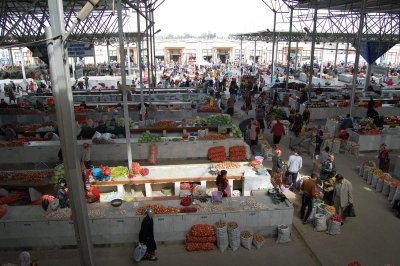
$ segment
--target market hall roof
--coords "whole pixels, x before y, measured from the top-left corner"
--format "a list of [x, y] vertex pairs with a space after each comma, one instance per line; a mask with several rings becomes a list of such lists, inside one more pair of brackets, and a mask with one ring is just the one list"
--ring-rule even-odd
[[[353, 42], [357, 38], [357, 34], [347, 33], [330, 33], [316, 32], [316, 42]], [[265, 31], [261, 31], [249, 33], [243, 33], [231, 34], [230, 36], [236, 39], [241, 39], [249, 41], [261, 41], [272, 42], [274, 38], [273, 32], [267, 30]], [[289, 39], [292, 41], [298, 41], [303, 42], [312, 41], [312, 34], [304, 32], [276, 32], [275, 37], [277, 41], [289, 41]], [[377, 41], [394, 41], [400, 44], [400, 36], [389, 35], [371, 34], [366, 35], [362, 35], [362, 40]]]
[[[310, 8], [337, 10], [355, 12], [361, 12], [362, 6], [364, 0], [296, 0], [288, 0], [294, 4], [295, 8], [299, 8], [312, 9]], [[367, 0], [365, 7], [365, 13], [394, 13], [398, 14], [400, 11], [400, 5], [399, 0]]]
[[[28, 43], [44, 42], [45, 38], [45, 26], [49, 21], [48, 0], [0, 0], [0, 47], [5, 47], [13, 45], [20, 46], [24, 46]], [[117, 32], [118, 28], [117, 17], [114, 4], [115, 0], [104, 0], [99, 3], [85, 20], [81, 21], [75, 29], [71, 36], [71, 40], [83, 40], [86, 42], [104, 42], [117, 40], [118, 36]], [[73, 20], [88, 0], [63, 0], [64, 8], [66, 30], [70, 29]], [[154, 9], [163, 3], [156, 3], [160, 0], [141, 0], [139, 10], [143, 11], [146, 6]], [[136, 0], [122, 0], [125, 9], [136, 7]], [[127, 35], [133, 41], [137, 36], [134, 32]], [[123, 14], [124, 25], [127, 22], [128, 16]]]

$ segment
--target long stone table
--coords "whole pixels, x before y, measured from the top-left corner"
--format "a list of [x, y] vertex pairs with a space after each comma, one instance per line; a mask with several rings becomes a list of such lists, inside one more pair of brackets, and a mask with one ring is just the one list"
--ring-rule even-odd
[[[268, 196], [253, 197], [259, 203], [266, 207], [259, 210], [243, 208], [243, 202], [249, 197], [224, 198], [222, 203], [216, 205], [223, 206], [225, 210], [214, 213], [182, 213], [171, 215], [155, 215], [154, 220], [155, 241], [184, 241], [186, 236], [192, 225], [200, 223], [204, 223], [212, 225], [220, 219], [237, 222], [242, 230], [246, 230], [272, 237], [277, 235], [277, 227], [282, 224], [292, 226], [293, 214], [293, 205], [287, 200], [275, 205]], [[41, 206], [10, 206], [7, 213], [0, 221], [0, 248], [27, 247], [58, 247], [76, 245], [73, 221], [68, 219], [54, 220], [47, 219]], [[94, 244], [130, 244], [137, 240], [140, 227], [143, 217], [135, 214], [136, 209], [142, 205], [157, 204], [179, 207], [179, 200], [166, 201], [123, 203], [122, 207], [116, 208], [112, 207], [108, 204], [96, 203], [90, 207], [97, 207], [102, 210], [102, 217], [88, 219]]]

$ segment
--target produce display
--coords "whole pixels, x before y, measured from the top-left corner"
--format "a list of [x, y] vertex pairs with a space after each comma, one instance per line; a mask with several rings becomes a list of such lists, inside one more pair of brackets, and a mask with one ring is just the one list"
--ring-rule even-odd
[[245, 146], [241, 145], [242, 146], [231, 146], [229, 149], [229, 159], [232, 161], [245, 161], [246, 159], [246, 150]]
[[203, 113], [201, 112], [208, 113], [221, 113], [221, 110], [217, 107], [211, 107], [211, 106], [207, 104], [208, 105], [205, 105], [198, 109], [197, 110], [198, 113]]
[[215, 146], [217, 147], [212, 147], [208, 149], [208, 159], [212, 162], [222, 162], [227, 160], [225, 148], [224, 146]]
[[187, 243], [186, 246], [186, 250], [189, 251], [205, 251], [214, 250], [215, 248], [215, 244], [213, 243]]
[[211, 126], [229, 126], [233, 125], [233, 122], [231, 117], [229, 116], [231, 115], [223, 114], [220, 114], [216, 115], [210, 115], [204, 118], [203, 117], [203, 121], [206, 125]]
[[192, 226], [190, 233], [192, 236], [199, 237], [211, 237], [215, 235], [215, 230], [213, 226], [206, 224], [196, 224]]
[[235, 125], [232, 125], [231, 132], [229, 133], [230, 137], [238, 138], [242, 138], [243, 136], [243, 134], [239, 127]]
[[209, 134], [203, 137], [199, 137], [198, 140], [223, 140], [227, 138], [227, 135], [226, 134], [214, 133], [209, 133]]
[[263, 242], [265, 241], [265, 237], [259, 234], [254, 234], [253, 236], [253, 240], [256, 242]]
[[222, 228], [226, 226], [226, 222], [222, 220], [218, 220], [215, 224], [215, 227], [218, 228]]
[[202, 237], [198, 237], [194, 236], [189, 233], [189, 234], [186, 235], [186, 243], [212, 243], [216, 242], [216, 237], [214, 236]]
[[337, 222], [342, 222], [343, 220], [341, 216], [337, 214], [334, 214], [330, 216], [330, 220]]
[[328, 103], [324, 102], [319, 102], [315, 103], [307, 104], [307, 107], [310, 108], [324, 108], [329, 107]]
[[180, 185], [180, 189], [183, 190], [190, 190], [191, 186], [190, 183], [186, 183], [182, 182]]
[[138, 141], [141, 143], [157, 142], [161, 142], [161, 136], [158, 136], [160, 135], [144, 132], [146, 133], [141, 134]]
[[152, 165], [156, 165], [157, 164], [158, 154], [158, 146], [155, 144], [150, 144], [149, 146], [149, 150], [148, 163]]
[[241, 200], [240, 205], [244, 210], [260, 210], [265, 209], [268, 207], [264, 204], [260, 203], [258, 203], [254, 198], [250, 197], [245, 200], [246, 201], [242, 201]]
[[153, 204], [148, 204], [150, 205], [145, 205], [137, 208], [136, 211], [136, 215], [144, 215], [145, 210], [149, 208], [153, 210], [155, 214], [176, 214], [180, 212], [180, 208], [170, 206], [166, 206]]
[[283, 120], [287, 119], [287, 115], [285, 111], [281, 109], [274, 109], [273, 111], [273, 115], [275, 118], [279, 118]]
[[245, 230], [240, 233], [242, 234], [240, 234], [242, 238], [248, 238], [252, 237], [252, 233], [250, 232], [251, 231]]
[[141, 170], [140, 163], [136, 162], [132, 162], [132, 173], [135, 174], [140, 174], [140, 168]]
[[37, 171], [8, 171], [0, 172], [0, 182], [17, 182], [22, 184], [23, 183], [38, 183], [46, 181], [48, 181], [51, 174], [51, 171], [39, 170]]
[[355, 131], [360, 135], [379, 135], [383, 134], [382, 130], [376, 129], [372, 129], [368, 130], [361, 130]]
[[373, 175], [382, 176], [384, 173], [382, 170], [376, 167], [373, 167], [369, 169], [369, 173], [370, 171]]
[[231, 231], [236, 229], [237, 227], [238, 229], [238, 224], [235, 222], [228, 222], [227, 227], [228, 231]]
[[227, 162], [217, 163], [215, 166], [215, 168], [219, 170], [230, 169], [235, 169], [240, 168], [240, 164], [238, 163], [226, 161]]
[[185, 208], [180, 208], [180, 213], [192, 213], [197, 212], [197, 208], [193, 207], [183, 207]]
[[110, 174], [112, 179], [115, 180], [116, 180], [127, 177], [129, 174], [129, 169], [127, 167], [121, 166], [116, 166], [118, 167], [113, 167], [111, 170], [111, 174]]
[[15, 194], [11, 194], [7, 196], [4, 196], [0, 197], [0, 205], [3, 204], [10, 204], [18, 201], [21, 197], [21, 195], [17, 193], [13, 193]]
[[55, 167], [53, 171], [52, 182], [55, 184], [57, 184], [59, 180], [60, 179], [65, 177], [65, 170], [63, 162]]
[[181, 199], [181, 204], [182, 206], [186, 206], [186, 207], [191, 205], [192, 204], [192, 200], [190, 198], [186, 197], [182, 198]]
[[177, 125], [178, 124], [174, 121], [157, 121], [154, 123], [154, 127], [176, 127]]
[[[120, 117], [118, 118], [106, 119], [105, 122], [104, 122], [107, 127], [114, 126], [119, 127], [123, 127], [125, 126], [125, 122], [124, 118]], [[129, 126], [131, 127], [133, 123], [133, 121], [130, 117], [129, 119]], [[90, 109], [84, 109], [85, 111], [88, 110], [92, 110]]]

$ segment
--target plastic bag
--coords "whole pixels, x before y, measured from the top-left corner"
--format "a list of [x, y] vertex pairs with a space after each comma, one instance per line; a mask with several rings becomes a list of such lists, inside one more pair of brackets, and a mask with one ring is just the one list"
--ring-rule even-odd
[[250, 250], [252, 246], [253, 236], [251, 235], [252, 236], [247, 238], [241, 237], [241, 245], [245, 248], [249, 250]]
[[149, 150], [148, 163], [152, 165], [156, 165], [157, 164], [158, 154], [158, 146], [155, 144], [150, 144], [149, 146]]
[[310, 216], [308, 218], [307, 222], [310, 222], [315, 220], [316, 211], [316, 207], [314, 206], [313, 206]]
[[368, 172], [367, 183], [367, 184], [371, 185], [373, 175], [375, 175], [371, 172]]
[[376, 191], [378, 192], [382, 192], [384, 180], [379, 178], [376, 185]]
[[55, 211], [60, 207], [59, 200], [57, 197], [55, 200], [50, 203], [48, 207], [51, 209], [49, 210]]
[[143, 244], [139, 243], [137, 247], [135, 248], [134, 253], [134, 259], [137, 263], [138, 262], [143, 258], [147, 251], [147, 246]]
[[343, 211], [343, 216], [346, 217], [354, 217], [356, 216], [354, 208], [354, 206], [351, 202], [349, 205], [347, 205]]
[[393, 200], [396, 190], [396, 187], [392, 184], [390, 184], [390, 191], [388, 196], [388, 200], [391, 201]]
[[337, 235], [341, 233], [341, 222], [333, 221], [334, 220], [329, 220], [328, 225], [328, 233], [331, 235]]
[[2, 204], [0, 206], [0, 220], [4, 215], [5, 217], [5, 215], [7, 212], [7, 206], [8, 205]]
[[217, 246], [220, 251], [221, 252], [223, 253], [228, 247], [229, 243], [228, 234], [226, 224], [225, 226], [220, 228], [216, 227], [215, 230], [216, 230]]
[[232, 230], [228, 230], [228, 233], [229, 245], [233, 251], [235, 251], [239, 248], [240, 244], [240, 230], [238, 226], [237, 228], [236, 228]]
[[383, 184], [382, 194], [385, 196], [388, 196], [390, 193], [390, 184], [385, 180]]
[[372, 187], [375, 188], [376, 188], [379, 177], [378, 176], [374, 174], [372, 177], [371, 184]]
[[282, 225], [278, 226], [278, 234], [277, 243], [285, 243], [290, 242], [290, 227], [287, 225]]
[[315, 226], [314, 230], [319, 232], [328, 230], [327, 229], [327, 217], [323, 214], [317, 214], [315, 215], [314, 226]]
[[393, 197], [391, 204], [394, 205], [395, 203], [395, 201], [400, 200], [400, 187], [397, 187], [397, 188]]

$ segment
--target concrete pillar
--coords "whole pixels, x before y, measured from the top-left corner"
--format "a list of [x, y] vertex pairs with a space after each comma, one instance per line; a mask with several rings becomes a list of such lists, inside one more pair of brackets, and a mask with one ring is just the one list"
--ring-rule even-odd
[[271, 79], [271, 83], [273, 82], [275, 67], [275, 52], [276, 33], [276, 11], [274, 11], [274, 20], [273, 35], [273, 39], [272, 56], [272, 64]]
[[21, 68], [22, 72], [23, 80], [26, 80], [25, 65], [23, 54], [21, 46], [19, 49], [19, 52], [21, 60]]
[[335, 51], [335, 56], [333, 69], [336, 70], [337, 68], [337, 62], [338, 48], [339, 44], [337, 41]]
[[130, 58], [130, 54], [129, 39], [127, 42], [127, 53], [128, 69], [128, 76], [131, 75], [131, 65]]
[[239, 66], [243, 65], [242, 64], [242, 62], [243, 50], [242, 52], [243, 46], [243, 37], [241, 37], [240, 40], [240, 54], [239, 63], [240, 61]]
[[12, 52], [12, 48], [10, 48], [8, 49], [9, 53], [10, 64], [13, 66], [14, 66], [14, 60]]
[[109, 41], [107, 41], [107, 47], [106, 45], [107, 51], [107, 63], [110, 64], [110, 58], [109, 45]]
[[365, 13], [366, 0], [363, 0], [360, 13], [360, 19], [357, 37], [356, 54], [354, 69], [352, 85], [351, 99], [350, 106], [349, 114], [352, 116], [353, 115], [355, 91], [356, 90], [357, 82], [358, 67], [360, 55], [361, 38], [363, 30], [364, 25]]
[[367, 73], [365, 79], [364, 90], [368, 90], [367, 89], [370, 84], [372, 69], [372, 63], [370, 64], [368, 64]]
[[346, 46], [345, 61], [345, 62], [344, 66], [347, 67], [348, 59], [349, 45], [349, 43], [347, 43]]
[[309, 79], [308, 84], [309, 88], [309, 92], [311, 92], [312, 84], [313, 72], [314, 72], [313, 68], [314, 56], [315, 47], [316, 37], [317, 16], [318, 15], [316, 7], [314, 10], [313, 25], [312, 40], [311, 55], [310, 64]]
[[296, 40], [296, 45], [295, 60], [295, 71], [297, 71], [298, 59], [298, 46], [299, 42], [297, 41]]
[[323, 64], [324, 58], [325, 46], [325, 42], [323, 42], [323, 46], [321, 56], [321, 62], [320, 73], [320, 77], [322, 77], [323, 73]]
[[127, 96], [126, 79], [125, 63], [124, 42], [123, 24], [122, 13], [122, 5], [121, 0], [117, 0], [118, 22], [119, 39], [121, 67], [121, 81], [123, 97], [124, 124], [125, 124], [126, 147], [128, 162], [128, 168], [132, 171], [132, 155], [130, 139], [129, 113], [128, 108]]
[[287, 59], [286, 80], [285, 89], [288, 90], [289, 76], [290, 62], [291, 42], [292, 27], [293, 15], [293, 7], [290, 7], [290, 18], [289, 35], [289, 41], [288, 48]]
[[81, 168], [78, 155], [76, 138], [75, 115], [73, 107], [73, 103], [71, 87], [71, 80], [69, 74], [69, 69], [66, 51], [63, 39], [59, 38], [52, 39], [53, 36], [65, 36], [63, 0], [48, 0], [49, 11], [51, 23], [51, 27], [46, 27], [46, 38], [51, 40], [47, 44], [50, 67], [50, 71], [53, 87], [53, 96], [55, 100], [56, 113], [58, 125], [58, 129], [65, 168], [65, 172], [69, 190], [76, 238], [81, 264], [86, 266], [95, 265], [95, 261], [94, 256], [85, 198], [83, 189], [83, 182], [81, 176]]

